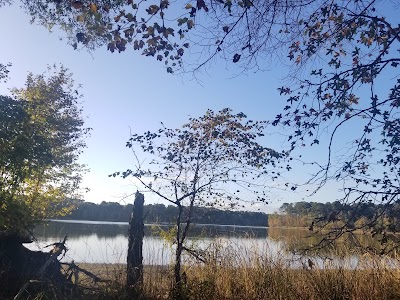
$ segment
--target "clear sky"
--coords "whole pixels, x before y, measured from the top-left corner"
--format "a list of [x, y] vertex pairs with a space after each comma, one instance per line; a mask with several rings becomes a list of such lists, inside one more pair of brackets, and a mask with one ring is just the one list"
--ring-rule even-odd
[[[236, 112], [244, 112], [252, 119], [272, 119], [285, 106], [285, 98], [279, 96], [277, 88], [283, 85], [282, 80], [286, 71], [279, 65], [271, 65], [268, 71], [232, 77], [232, 72], [226, 69], [224, 63], [215, 64], [199, 75], [200, 83], [187, 76], [183, 77], [167, 74], [162, 64], [150, 59], [140, 56], [138, 52], [128, 50], [123, 53], [111, 53], [102, 48], [90, 53], [83, 51], [76, 51], [59, 38], [64, 34], [57, 32], [49, 33], [44, 27], [30, 24], [29, 18], [17, 5], [0, 7], [0, 30], [1, 34], [0, 63], [12, 63], [9, 83], [0, 85], [0, 93], [5, 94], [10, 87], [23, 87], [28, 72], [42, 73], [48, 64], [61, 63], [73, 72], [76, 83], [82, 84], [83, 104], [88, 126], [93, 128], [91, 136], [87, 141], [88, 146], [80, 160], [90, 168], [90, 172], [85, 175], [83, 184], [92, 190], [85, 195], [85, 200], [98, 203], [102, 201], [120, 201], [124, 194], [132, 193], [136, 190], [128, 180], [109, 178], [108, 174], [129, 168], [133, 161], [133, 156], [125, 146], [130, 131], [139, 132], [158, 129], [161, 121], [168, 127], [178, 127], [187, 121], [189, 116], [199, 117], [209, 108], [216, 111], [229, 106]], [[262, 210], [270, 211], [276, 209], [284, 202], [299, 201], [305, 194], [288, 192], [279, 194], [276, 201]], [[329, 185], [314, 200], [333, 201], [338, 198], [334, 186]], [[328, 151], [322, 147], [308, 150], [305, 156], [314, 157], [323, 157]], [[310, 172], [302, 167], [292, 173], [293, 180], [299, 181]], [[271, 145], [278, 147], [281, 137], [271, 135]]]

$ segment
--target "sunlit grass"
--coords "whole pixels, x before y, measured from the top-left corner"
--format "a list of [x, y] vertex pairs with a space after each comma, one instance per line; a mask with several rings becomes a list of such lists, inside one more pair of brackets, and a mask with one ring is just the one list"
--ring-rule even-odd
[[[400, 261], [398, 257], [390, 257], [358, 253], [349, 250], [348, 255], [358, 259], [339, 259], [333, 260], [311, 257], [314, 264], [310, 269], [308, 257], [294, 256], [289, 258], [284, 249], [268, 249], [268, 244], [261, 250], [259, 244], [241, 244], [225, 239], [217, 239], [201, 252], [207, 263], [200, 262], [193, 258], [186, 258], [183, 269], [186, 280], [184, 287], [185, 297], [189, 299], [318, 299], [358, 299], [362, 300], [391, 299], [400, 299], [400, 271], [397, 267]], [[168, 299], [173, 285], [173, 272], [171, 263], [164, 266], [150, 263], [144, 267], [144, 282], [141, 293], [142, 299]], [[126, 265], [98, 264], [81, 264], [86, 268], [106, 279], [112, 280], [108, 283], [99, 285], [101, 293], [97, 294], [99, 299], [132, 299], [124, 288], [126, 271]], [[343, 257], [343, 248], [339, 253]]]

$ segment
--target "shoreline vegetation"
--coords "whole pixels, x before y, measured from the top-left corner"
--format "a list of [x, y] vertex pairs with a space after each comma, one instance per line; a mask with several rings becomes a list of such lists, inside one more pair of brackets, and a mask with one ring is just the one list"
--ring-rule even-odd
[[[256, 300], [267, 299], [299, 299], [303, 300], [348, 299], [366, 300], [387, 299], [400, 299], [400, 270], [394, 266], [393, 262], [399, 263], [398, 257], [389, 261], [384, 257], [373, 255], [363, 255], [355, 267], [345, 264], [338, 266], [327, 263], [310, 265], [304, 257], [302, 267], [294, 268], [285, 259], [273, 260], [269, 257], [259, 257], [249, 248], [237, 250], [225, 249], [223, 253], [218, 253], [220, 249], [215, 244], [214, 255], [207, 263], [200, 263], [194, 259], [186, 262], [183, 267], [185, 276], [184, 282], [185, 299], [222, 299], [227, 300], [252, 299]], [[104, 279], [108, 283], [97, 283], [97, 293], [86, 299], [132, 299], [130, 294], [124, 287], [126, 279], [126, 264], [92, 264], [82, 263], [78, 265]], [[144, 281], [139, 299], [170, 299], [173, 283], [173, 266], [144, 265]], [[350, 250], [347, 255], [355, 255]], [[81, 282], [85, 283], [84, 276]]]
[[[332, 227], [340, 227], [345, 226], [350, 230], [364, 229], [368, 227], [372, 228], [375, 221], [379, 215], [385, 213], [381, 226], [392, 232], [400, 232], [400, 202], [394, 202], [387, 205], [380, 204], [376, 204], [372, 202], [367, 202], [348, 204], [337, 201], [324, 203], [316, 202], [309, 202], [304, 201], [293, 203], [283, 203], [280, 208], [278, 213], [268, 214], [268, 227], [282, 227], [309, 228], [313, 222], [330, 223], [330, 226], [325, 226], [325, 229], [329, 229]], [[335, 216], [333, 222], [329, 221], [331, 215]]]
[[[326, 220], [332, 213], [336, 214], [335, 226], [340, 227], [345, 224], [353, 229], [362, 228], [371, 223], [376, 215], [384, 209], [391, 212], [383, 221], [390, 231], [396, 232], [400, 227], [400, 204], [394, 202], [389, 208], [371, 203], [363, 203], [355, 205], [344, 204], [337, 201], [331, 203], [309, 202], [303, 201], [294, 203], [283, 203], [278, 212], [268, 214], [260, 212], [244, 211], [234, 211], [219, 209], [211, 207], [195, 207], [193, 214], [193, 224], [202, 225], [214, 224], [213, 225], [266, 227], [270, 227], [308, 229], [313, 220]], [[88, 202], [80, 202], [72, 213], [67, 216], [59, 218], [59, 220], [76, 220], [110, 222], [128, 222], [131, 212], [132, 214], [133, 204], [122, 205], [117, 202], [106, 202], [104, 201], [99, 204]], [[177, 212], [177, 207], [170, 205], [166, 206], [163, 204], [149, 204], [144, 206], [144, 224], [153, 224], [164, 225], [175, 224], [175, 220]]]
[[[339, 259], [333, 260], [327, 259], [323, 260], [317, 256], [306, 256], [294, 255], [289, 259], [290, 241], [282, 244], [275, 254], [267, 249], [261, 256], [255, 244], [241, 247], [231, 241], [220, 243], [218, 237], [202, 254], [203, 262], [192, 256], [186, 256], [182, 267], [184, 300], [213, 299], [217, 300], [266, 299], [298, 299], [302, 300], [349, 299], [359, 300], [392, 299], [400, 299], [400, 257], [394, 252], [391, 256], [366, 254], [345, 244], [342, 247], [325, 254]], [[150, 262], [143, 266], [144, 281], [136, 295], [126, 288], [126, 264], [84, 263], [77, 262], [76, 265], [103, 280], [97, 281], [81, 272], [71, 280], [79, 286], [78, 291], [72, 291], [70, 295], [63, 294], [62, 299], [145, 299], [149, 300], [174, 299], [174, 280], [173, 263], [163, 266]], [[33, 299], [53, 299], [58, 296], [57, 291], [41, 287], [39, 295], [32, 291]], [[277, 239], [281, 236], [279, 229], [271, 227], [270, 236]], [[293, 242], [304, 241], [302, 232], [299, 237], [293, 236]], [[350, 259], [354, 256], [358, 257], [356, 263]]]
[[[331, 225], [340, 223], [351, 213], [352, 207], [336, 207], [338, 203], [316, 204], [309, 202], [283, 204], [279, 214], [268, 215], [260, 213], [237, 211], [233, 212], [210, 208], [196, 207], [194, 223], [202, 227], [201, 222], [213, 223], [228, 226], [259, 226], [263, 228], [269, 227], [268, 236], [274, 239], [282, 239], [281, 229], [297, 231], [282, 243], [279, 249], [271, 251], [266, 250], [262, 256], [255, 245], [239, 246], [230, 241], [223, 245], [218, 243], [218, 235], [213, 236], [216, 241], [199, 255], [186, 255], [182, 265], [182, 299], [188, 300], [213, 299], [217, 300], [262, 299], [298, 299], [302, 300], [349, 299], [359, 300], [392, 299], [400, 299], [400, 257], [396, 251], [388, 255], [379, 255], [375, 252], [367, 253], [355, 247], [350, 239], [338, 240], [335, 247], [319, 253], [294, 254], [298, 246], [302, 248], [312, 240], [317, 241], [320, 237], [312, 235], [308, 227], [314, 218], [324, 218], [334, 211], [340, 211], [339, 218]], [[63, 293], [61, 299], [174, 299], [174, 270], [172, 261], [168, 266], [148, 263], [143, 268], [143, 284], [133, 290], [126, 287], [126, 264], [76, 263], [76, 265], [92, 274], [92, 278], [81, 271], [71, 281], [78, 289], [68, 294]], [[104, 202], [97, 204], [83, 202], [70, 216], [57, 221], [71, 221], [108, 222], [126, 222], [132, 210], [132, 205], [123, 205]], [[172, 222], [176, 212], [174, 207], [157, 204], [145, 206], [145, 223], [154, 222], [158, 226]], [[32, 291], [33, 299], [53, 299], [61, 294], [46, 287], [41, 287], [38, 294]], [[355, 220], [355, 226], [359, 226], [361, 221], [368, 217], [368, 211], [380, 209], [374, 206], [357, 207], [360, 214]], [[360, 243], [379, 249], [378, 242], [365, 235], [361, 235]], [[397, 218], [386, 221], [396, 225]]]

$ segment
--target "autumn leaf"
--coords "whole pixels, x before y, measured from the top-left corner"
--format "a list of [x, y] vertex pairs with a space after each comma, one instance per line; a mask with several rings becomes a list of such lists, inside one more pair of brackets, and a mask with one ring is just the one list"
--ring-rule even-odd
[[96, 4], [92, 3], [90, 5], [90, 10], [94, 13], [98, 12], [97, 11], [97, 7]]
[[192, 29], [194, 25], [194, 21], [191, 19], [190, 18], [187, 22], [188, 29]]

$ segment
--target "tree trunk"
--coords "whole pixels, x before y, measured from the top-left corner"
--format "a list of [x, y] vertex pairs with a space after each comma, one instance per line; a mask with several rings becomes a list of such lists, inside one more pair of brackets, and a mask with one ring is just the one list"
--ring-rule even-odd
[[176, 254], [174, 271], [175, 275], [175, 284], [180, 284], [181, 280], [181, 258], [183, 247], [183, 245], [180, 241], [177, 245]]
[[142, 250], [144, 233], [143, 214], [144, 198], [143, 194], [137, 192], [134, 203], [133, 211], [130, 219], [129, 226], [129, 236], [127, 260], [127, 284], [128, 288], [140, 289], [143, 282], [143, 257]]
[[181, 219], [183, 211], [183, 208], [179, 203], [178, 208], [179, 209], [178, 216], [176, 222], [177, 228], [176, 237], [177, 249], [176, 247], [175, 260], [174, 272], [175, 278], [175, 285], [177, 286], [180, 284], [181, 280], [181, 256], [183, 248], [183, 242], [181, 239]]

